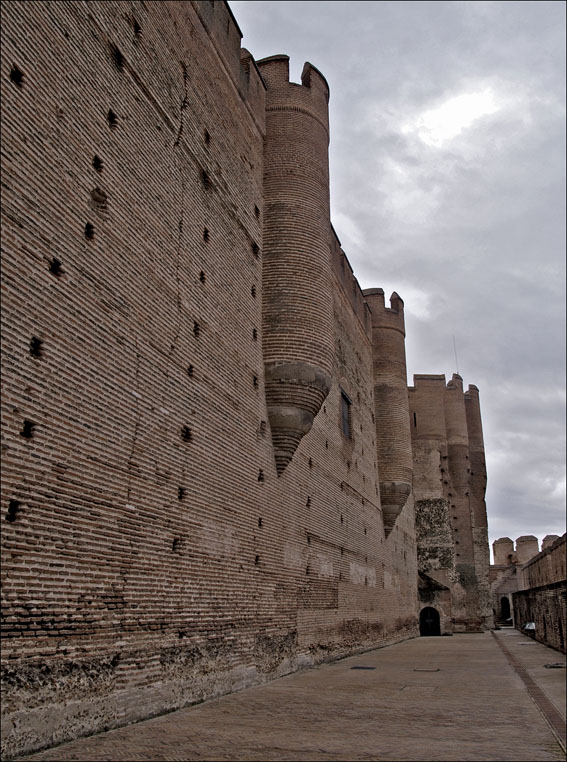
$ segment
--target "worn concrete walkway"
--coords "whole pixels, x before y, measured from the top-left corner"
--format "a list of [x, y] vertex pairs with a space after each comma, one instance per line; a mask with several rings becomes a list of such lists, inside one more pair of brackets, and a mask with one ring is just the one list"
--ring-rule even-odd
[[548, 700], [547, 711], [565, 712], [565, 669], [544, 669], [544, 663], [565, 662], [565, 657], [512, 629], [489, 633], [415, 639], [284, 677], [268, 684], [121, 729], [76, 741], [27, 757], [31, 760], [89, 760], [123, 762], [130, 760], [338, 760], [452, 761], [495, 760], [502, 762], [534, 760], [561, 760], [565, 758], [556, 736], [526, 688], [519, 665]]

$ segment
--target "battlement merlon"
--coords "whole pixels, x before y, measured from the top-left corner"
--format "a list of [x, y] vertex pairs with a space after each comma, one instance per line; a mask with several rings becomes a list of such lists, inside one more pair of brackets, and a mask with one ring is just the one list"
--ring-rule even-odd
[[229, 76], [240, 95], [258, 129], [263, 135], [265, 130], [265, 93], [266, 87], [252, 56], [245, 48], [241, 48], [242, 33], [227, 2], [208, 3], [192, 0], [191, 5], [224, 65]]
[[453, 373], [451, 380], [447, 384], [447, 389], [457, 389], [461, 391], [463, 390], [463, 379], [461, 375], [457, 373]]
[[374, 328], [388, 328], [399, 331], [405, 337], [404, 303], [402, 298], [394, 291], [390, 298], [390, 307], [386, 307], [385, 302], [384, 290], [380, 288], [364, 289], [362, 292], [371, 312], [371, 323]]
[[329, 135], [329, 125], [328, 108], [330, 89], [325, 78], [317, 68], [307, 61], [304, 65], [300, 84], [289, 81], [289, 56], [282, 53], [259, 60], [256, 63], [268, 90], [274, 96], [267, 100], [266, 110], [287, 110], [304, 111], [319, 121]]

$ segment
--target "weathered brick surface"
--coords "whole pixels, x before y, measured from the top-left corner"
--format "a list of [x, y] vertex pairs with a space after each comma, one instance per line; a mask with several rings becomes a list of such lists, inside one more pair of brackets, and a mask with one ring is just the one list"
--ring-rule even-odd
[[456, 374], [446, 385], [444, 375], [414, 375], [414, 386], [409, 388], [410, 422], [412, 441], [414, 478], [414, 495], [416, 503], [421, 602], [438, 608], [447, 631], [475, 630], [492, 626], [492, 618], [488, 570], [489, 559], [484, 496], [486, 484], [483, 439], [477, 388], [472, 386], [463, 394], [462, 378]]
[[[295, 261], [299, 283], [311, 281], [307, 292], [291, 290], [291, 307], [307, 312], [290, 322], [290, 353], [281, 327], [266, 338], [270, 266], [263, 261], [265, 238], [276, 234], [265, 220], [265, 106], [270, 86], [241, 44], [238, 29], [224, 2], [10, 2], [3, 7], [2, 90], [3, 230], [2, 405], [3, 744], [8, 756], [163, 712], [279, 675], [315, 661], [417, 635], [417, 572], [413, 498], [410, 494], [389, 536], [385, 536], [379, 485], [369, 310], [328, 221], [328, 185], [307, 183], [298, 204], [318, 210], [317, 253]], [[265, 361], [312, 362], [329, 376], [329, 392], [282, 474], [277, 473], [265, 389]], [[317, 88], [318, 119], [326, 105], [322, 77], [310, 69], [310, 80], [296, 90], [300, 99]], [[341, 426], [341, 391], [350, 397], [350, 437]], [[314, 118], [297, 109], [290, 118], [298, 131]], [[286, 166], [304, 172], [303, 153], [286, 156]]]
[[535, 636], [537, 640], [562, 652], [566, 653], [567, 605], [567, 560], [566, 555], [567, 535], [563, 535], [545, 548], [525, 564], [518, 572], [518, 591], [512, 594], [515, 627], [520, 628], [525, 622], [534, 622], [536, 626]]

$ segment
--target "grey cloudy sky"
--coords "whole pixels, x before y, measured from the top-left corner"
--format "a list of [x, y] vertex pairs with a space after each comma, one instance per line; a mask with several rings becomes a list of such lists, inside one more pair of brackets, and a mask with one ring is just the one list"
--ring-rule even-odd
[[331, 145], [330, 149], [332, 221], [362, 288], [381, 286], [389, 293], [396, 289], [405, 301], [409, 381], [414, 373], [445, 373], [449, 379], [455, 369], [453, 334], [465, 387], [472, 382], [480, 388], [488, 472], [487, 500], [490, 542], [502, 536], [562, 534], [565, 530], [565, 6], [564, 2], [473, 1], [293, 2], [237, 0], [229, 3], [243, 34], [242, 44], [258, 59], [280, 52], [290, 55], [291, 80], [298, 82], [306, 59], [322, 71], [330, 84]]

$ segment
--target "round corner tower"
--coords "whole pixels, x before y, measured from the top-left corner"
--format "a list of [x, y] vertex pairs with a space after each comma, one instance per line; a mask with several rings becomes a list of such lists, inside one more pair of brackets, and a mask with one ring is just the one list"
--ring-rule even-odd
[[509, 565], [515, 562], [514, 547], [513, 541], [507, 537], [497, 539], [493, 543], [493, 556], [495, 565], [504, 566]]
[[367, 289], [362, 292], [371, 311], [372, 329], [375, 416], [377, 457], [380, 485], [380, 497], [383, 514], [385, 534], [389, 535], [411, 492], [413, 471], [405, 347], [404, 302], [395, 292], [391, 296], [389, 308], [385, 306], [383, 289]]
[[264, 156], [263, 305], [263, 344], [267, 404], [278, 475], [282, 473], [291, 459], [302, 437], [310, 430], [314, 419], [330, 389], [334, 346], [329, 239], [330, 224], [328, 150], [329, 138], [328, 113], [329, 88], [323, 76], [309, 62], [304, 65], [301, 85], [289, 82], [289, 56], [277, 55], [256, 62], [266, 85], [266, 131]]

